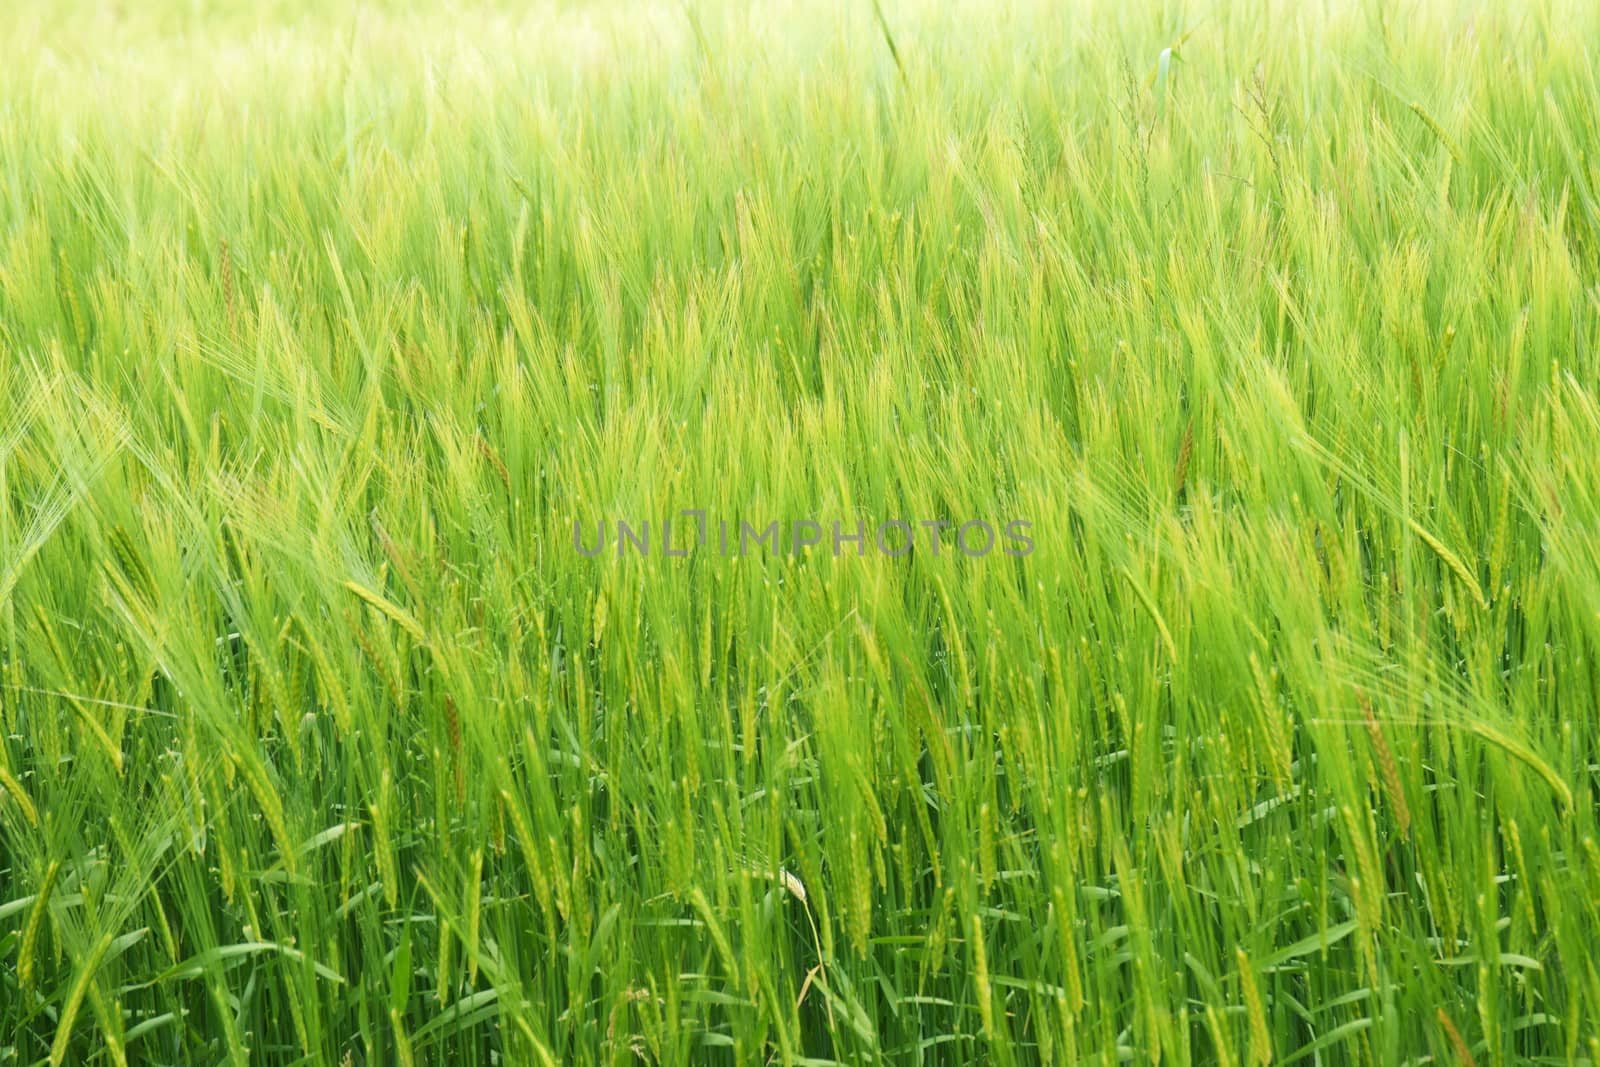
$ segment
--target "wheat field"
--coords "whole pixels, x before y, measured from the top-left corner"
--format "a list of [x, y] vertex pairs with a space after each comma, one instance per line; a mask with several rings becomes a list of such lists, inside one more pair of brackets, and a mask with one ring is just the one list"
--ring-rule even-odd
[[12, 0], [0, 16], [0, 1065], [77, 1064], [1448, 1064], [1600, 1064], [1600, 9], [1588, 0], [1335, 2], [801, 0], [614, 3]]

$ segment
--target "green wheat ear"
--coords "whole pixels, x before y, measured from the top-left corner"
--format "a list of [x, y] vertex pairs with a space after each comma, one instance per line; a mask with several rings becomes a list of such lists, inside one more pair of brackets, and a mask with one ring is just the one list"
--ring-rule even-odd
[[[612, 3], [11, 0], [0, 4], [0, 1064], [999, 1064], [1591, 1064], [1600, 1060], [1596, 682], [1600, 642], [1600, 85], [1593, 0], [1415, 0], [1407, 5], [1006, 0]], [[790, 551], [794, 523], [872, 529], [910, 523], [912, 551]], [[650, 553], [574, 551], [572, 531], [650, 523]], [[994, 526], [997, 550], [972, 556], [957, 535], [970, 520]], [[682, 558], [663, 553], [665, 522], [706, 536]], [[741, 523], [782, 530], [780, 546], [740, 551]], [[1027, 522], [1031, 552], [1004, 553], [1006, 522]]]

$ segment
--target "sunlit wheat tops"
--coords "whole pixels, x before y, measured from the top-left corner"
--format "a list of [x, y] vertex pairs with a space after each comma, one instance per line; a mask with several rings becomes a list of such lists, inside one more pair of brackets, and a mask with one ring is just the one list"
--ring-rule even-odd
[[[1229, 1064], [1600, 1064], [1600, 74], [1600, 7], [1583, 0], [1376, 3], [836, 0], [750, 4], [15, 0], [0, 5], [0, 1064]], [[834, 528], [872, 531], [915, 520], [908, 552], [835, 550]], [[721, 551], [720, 524], [791, 531], [754, 551]], [[650, 552], [616, 551], [619, 521], [651, 521]], [[989, 523], [994, 551], [961, 550], [967, 520]], [[1005, 552], [1008, 522], [1026, 522], [1028, 552]]]

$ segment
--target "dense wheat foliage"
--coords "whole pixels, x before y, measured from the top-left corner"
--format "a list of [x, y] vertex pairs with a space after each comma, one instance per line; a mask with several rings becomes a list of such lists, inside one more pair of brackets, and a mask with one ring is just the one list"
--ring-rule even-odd
[[[1600, 1063], [1600, 147], [1600, 11], [1589, 1], [1363, 3], [898, 2], [514, 5], [8, 1], [0, 17], [0, 1064], [1265, 1063]], [[828, 533], [811, 551], [578, 552], [603, 520], [653, 524], [692, 508], [717, 521], [815, 519]], [[910, 555], [829, 550], [832, 521], [1030, 521], [1034, 551], [973, 557], [923, 531]]]

